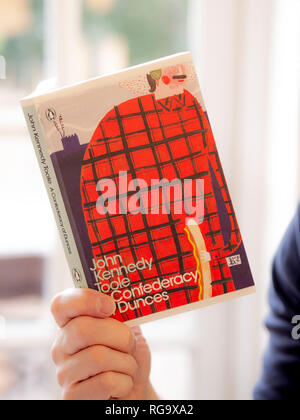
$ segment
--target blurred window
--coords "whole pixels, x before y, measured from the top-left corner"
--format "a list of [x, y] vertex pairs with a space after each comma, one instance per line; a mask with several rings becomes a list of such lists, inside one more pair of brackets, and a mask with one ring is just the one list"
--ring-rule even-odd
[[83, 11], [83, 34], [88, 43], [89, 55], [89, 70], [94, 75], [126, 66], [139, 64], [144, 62], [182, 51], [186, 49], [187, 29], [187, 0], [155, 0], [147, 1], [125, 0], [85, 0]]
[[5, 58], [7, 65], [7, 78], [5, 86], [8, 91], [12, 95], [35, 87], [37, 81], [41, 79], [43, 66], [43, 21], [44, 3], [40, 0], [15, 0], [11, 1], [5, 0], [0, 0], [0, 54]]
[[[44, 52], [43, 29], [44, 2], [40, 0], [0, 0], [0, 54], [6, 62], [6, 78], [0, 81], [0, 193], [8, 205], [1, 207], [0, 229], [1, 233], [0, 256], [24, 255], [40, 253], [45, 254], [49, 253], [54, 241], [53, 224], [44, 222], [46, 217], [52, 221], [38, 166], [34, 158], [32, 146], [28, 137], [19, 101], [24, 96], [32, 91], [43, 77], [43, 64]], [[43, 225], [43, 234], [35, 227]]]

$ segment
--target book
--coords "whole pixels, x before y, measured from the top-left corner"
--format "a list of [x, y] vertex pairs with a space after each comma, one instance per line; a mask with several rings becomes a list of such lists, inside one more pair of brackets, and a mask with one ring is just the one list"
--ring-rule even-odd
[[109, 295], [115, 300], [117, 308], [114, 318], [131, 326], [198, 308], [255, 292], [255, 287], [241, 235], [200, 88], [191, 53], [182, 53], [77, 84], [41, 94], [35, 93], [21, 101], [29, 130], [54, 213], [75, 286], [82, 288], [90, 288]]

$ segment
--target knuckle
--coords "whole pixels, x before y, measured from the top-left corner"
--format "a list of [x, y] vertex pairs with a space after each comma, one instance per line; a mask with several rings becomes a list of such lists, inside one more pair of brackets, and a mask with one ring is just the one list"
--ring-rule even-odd
[[95, 346], [92, 350], [90, 355], [90, 359], [96, 366], [98, 368], [102, 371], [105, 366], [107, 363], [107, 350], [105, 347], [99, 346]]
[[139, 369], [138, 365], [134, 357], [130, 355], [128, 355], [127, 362], [127, 374], [133, 379], [135, 379], [138, 373], [138, 369]]
[[56, 372], [56, 375], [58, 383], [62, 388], [65, 384], [66, 374], [65, 369], [61, 368], [58, 368]]
[[50, 308], [52, 314], [55, 318], [59, 313], [61, 308], [61, 295], [56, 295], [52, 301]]
[[70, 340], [74, 340], [76, 342], [82, 342], [85, 340], [87, 333], [88, 325], [87, 327], [88, 321], [85, 317], [79, 317], [71, 320], [67, 329], [67, 336], [68, 334]]
[[58, 363], [58, 350], [56, 345], [54, 344], [51, 349], [51, 356], [52, 360], [55, 365]]
[[126, 348], [129, 353], [133, 350], [135, 342], [134, 336], [130, 328], [125, 325], [121, 326], [124, 328], [124, 341]]
[[57, 339], [52, 346], [51, 351], [51, 357], [54, 364], [56, 365], [58, 364], [60, 359], [61, 359], [61, 351], [57, 341]]

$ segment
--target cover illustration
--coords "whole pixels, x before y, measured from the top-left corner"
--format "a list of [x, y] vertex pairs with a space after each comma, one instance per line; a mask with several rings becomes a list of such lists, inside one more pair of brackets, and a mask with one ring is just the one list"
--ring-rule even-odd
[[69, 253], [67, 236], [74, 239], [80, 265], [70, 264], [76, 286], [95, 289], [112, 296], [117, 306], [115, 319], [135, 324], [249, 293], [254, 291], [254, 284], [206, 109], [203, 101], [191, 55], [187, 53], [170, 57], [38, 97], [24, 100], [24, 111], [31, 131], [40, 129], [38, 142], [46, 148], [53, 170], [63, 201], [60, 209], [59, 199], [53, 200], [58, 223], [66, 217], [71, 229], [69, 233], [66, 228], [62, 239]]

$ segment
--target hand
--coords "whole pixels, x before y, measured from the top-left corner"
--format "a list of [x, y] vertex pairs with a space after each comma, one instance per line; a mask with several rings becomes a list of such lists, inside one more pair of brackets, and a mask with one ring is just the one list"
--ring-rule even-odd
[[126, 325], [109, 317], [114, 313], [116, 308], [113, 300], [108, 296], [96, 291], [88, 289], [75, 289], [64, 292], [56, 297], [52, 304], [51, 311], [60, 329], [52, 351], [53, 360], [57, 367], [57, 379], [63, 390], [63, 397], [67, 400], [97, 400], [120, 399], [137, 400], [158, 399], [149, 381], [151, 359], [149, 349], [140, 329], [136, 327], [131, 329]]
[[211, 257], [210, 253], [209, 253], [205, 251], [201, 251], [200, 254], [200, 259], [202, 264], [206, 263], [210, 261], [211, 261]]

